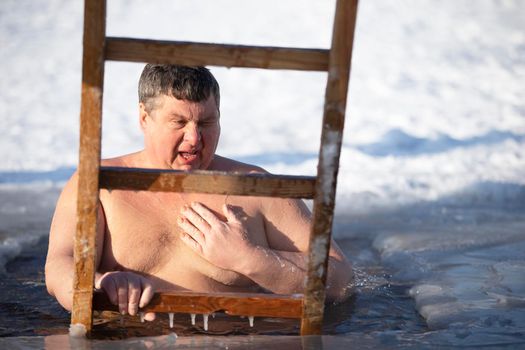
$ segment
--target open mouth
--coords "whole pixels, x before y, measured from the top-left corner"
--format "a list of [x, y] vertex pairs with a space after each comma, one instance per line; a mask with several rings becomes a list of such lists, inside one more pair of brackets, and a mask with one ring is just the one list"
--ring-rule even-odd
[[190, 162], [194, 161], [197, 157], [197, 151], [192, 151], [188, 152], [179, 152], [179, 154], [186, 162]]

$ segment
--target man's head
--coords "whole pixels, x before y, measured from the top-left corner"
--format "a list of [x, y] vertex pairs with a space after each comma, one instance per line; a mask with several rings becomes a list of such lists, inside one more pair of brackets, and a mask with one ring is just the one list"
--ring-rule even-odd
[[151, 167], [182, 170], [207, 169], [213, 160], [220, 133], [219, 114], [219, 103], [220, 97], [218, 83], [210, 72], [204, 67], [189, 67], [170, 65], [158, 65], [148, 64], [144, 69], [139, 82], [139, 96], [140, 122], [145, 138], [145, 153], [147, 161]]
[[139, 102], [144, 104], [148, 112], [151, 112], [155, 107], [156, 98], [162, 95], [171, 96], [181, 100], [185, 100], [193, 102], [202, 102], [207, 100], [212, 94], [218, 109], [220, 108], [220, 95], [219, 86], [215, 78], [207, 68], [203, 67], [192, 67], [163, 64], [147, 64], [144, 68], [139, 81], [138, 93], [139, 95]]

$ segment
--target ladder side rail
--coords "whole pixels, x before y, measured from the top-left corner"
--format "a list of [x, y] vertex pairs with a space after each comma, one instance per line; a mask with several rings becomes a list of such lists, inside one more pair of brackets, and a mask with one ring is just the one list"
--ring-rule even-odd
[[301, 327], [301, 335], [321, 334], [324, 309], [327, 269], [334, 210], [337, 178], [344, 123], [354, 33], [358, 0], [338, 0], [336, 4], [329, 68], [327, 82], [318, 168], [318, 175], [314, 201], [312, 222], [309, 245], [309, 254], [303, 316]]
[[208, 65], [215, 66], [271, 69], [282, 69], [316, 71], [328, 71], [329, 50], [324, 49], [302, 48], [270, 47], [190, 42], [172, 41], [165, 41], [145, 39], [106, 37], [106, 59], [117, 61], [174, 64], [194, 66], [204, 66]]
[[83, 54], [80, 124], [80, 141], [78, 177], [77, 224], [74, 242], [74, 261], [73, 302], [71, 320], [71, 324], [82, 324], [88, 333], [92, 330], [92, 303], [95, 269], [95, 245], [99, 190], [98, 183], [101, 151], [101, 124], [103, 85], [106, 0], [85, 0], [84, 19]]

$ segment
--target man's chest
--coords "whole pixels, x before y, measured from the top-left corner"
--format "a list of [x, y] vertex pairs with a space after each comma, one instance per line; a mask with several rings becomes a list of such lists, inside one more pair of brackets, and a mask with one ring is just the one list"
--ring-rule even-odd
[[[227, 198], [223, 196], [202, 196], [184, 197], [176, 194], [114, 191], [101, 194], [106, 222], [106, 232], [104, 246], [103, 266], [109, 269], [116, 267], [153, 275], [163, 274], [167, 272], [188, 274], [188, 272], [195, 271], [215, 279], [223, 279], [216, 276], [226, 276], [225, 272], [209, 263], [190, 249], [181, 239], [181, 230], [177, 224], [181, 209], [191, 201], [199, 201], [208, 207], [219, 215], [221, 207], [227, 199], [228, 204], [243, 208], [244, 222], [251, 241], [257, 245], [268, 246], [265, 233], [263, 219], [253, 204], [241, 198]], [[223, 278], [231, 279], [231, 276]]]
[[103, 205], [106, 225], [103, 254], [102, 265], [109, 269], [118, 268], [151, 274], [155, 274], [177, 250], [183, 248], [180, 239], [180, 232], [176, 224], [176, 220], [181, 204], [174, 200], [164, 203], [152, 193], [114, 191], [110, 193], [101, 193], [101, 200]]

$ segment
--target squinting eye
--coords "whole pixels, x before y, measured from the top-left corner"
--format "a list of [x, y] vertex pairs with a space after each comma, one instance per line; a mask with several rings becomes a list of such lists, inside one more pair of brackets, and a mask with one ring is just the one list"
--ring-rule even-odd
[[172, 121], [171, 124], [176, 127], [183, 127], [185, 124], [185, 122], [183, 121]]
[[200, 123], [201, 125], [206, 126], [212, 126], [216, 124], [218, 122], [215, 120], [210, 120], [208, 121], [204, 121]]

